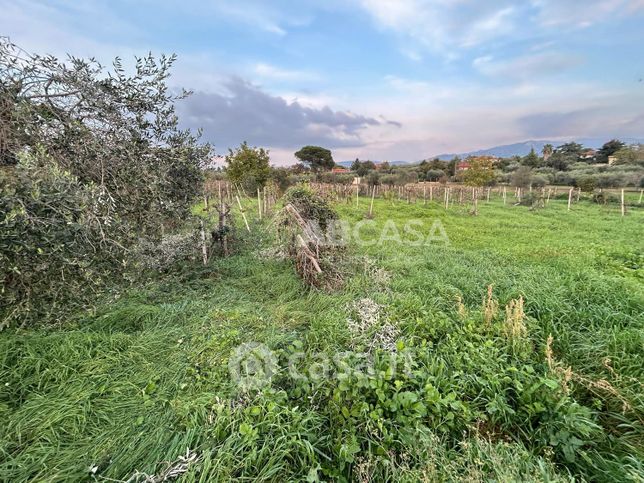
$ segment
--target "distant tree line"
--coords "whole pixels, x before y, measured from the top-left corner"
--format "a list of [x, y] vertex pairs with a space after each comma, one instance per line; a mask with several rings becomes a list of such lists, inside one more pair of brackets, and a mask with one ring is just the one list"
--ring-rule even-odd
[[[261, 185], [272, 180], [283, 188], [300, 181], [313, 180], [324, 182], [346, 184], [351, 183], [356, 176], [369, 185], [401, 185], [423, 181], [436, 182], [462, 182], [475, 186], [487, 186], [502, 183], [520, 187], [540, 187], [549, 184], [578, 186], [585, 190], [605, 187], [644, 186], [644, 145], [629, 146], [618, 140], [611, 140], [595, 151], [575, 142], [565, 143], [557, 147], [547, 143], [538, 154], [533, 148], [527, 155], [504, 158], [495, 158], [488, 156], [474, 156], [464, 159], [457, 157], [447, 161], [438, 159], [424, 160], [414, 165], [393, 166], [386, 162], [377, 163], [373, 161], [356, 159], [350, 165], [347, 172], [332, 172], [333, 168], [340, 168], [334, 161], [330, 150], [317, 146], [306, 146], [294, 153], [299, 163], [290, 167], [269, 167], [268, 152], [256, 147], [254, 166], [249, 166], [227, 157], [229, 178], [251, 188], [259, 181]], [[248, 153], [245, 144], [235, 152]]]

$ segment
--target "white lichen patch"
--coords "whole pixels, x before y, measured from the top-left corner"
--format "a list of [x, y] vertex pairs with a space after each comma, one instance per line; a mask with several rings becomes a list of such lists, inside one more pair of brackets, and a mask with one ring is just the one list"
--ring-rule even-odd
[[350, 304], [349, 309], [351, 315], [347, 320], [347, 325], [353, 337], [352, 342], [352, 346], [363, 344], [367, 346], [370, 352], [376, 349], [382, 349], [389, 352], [396, 351], [396, 342], [400, 334], [398, 328], [386, 320], [386, 318], [383, 313], [383, 306], [368, 298], [364, 298]]

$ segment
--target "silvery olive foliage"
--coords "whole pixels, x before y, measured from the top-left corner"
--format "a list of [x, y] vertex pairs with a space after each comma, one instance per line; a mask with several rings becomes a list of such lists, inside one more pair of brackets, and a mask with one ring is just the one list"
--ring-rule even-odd
[[125, 237], [126, 228], [113, 217], [114, 203], [98, 186], [81, 183], [77, 177], [49, 162], [40, 163], [36, 156], [21, 154], [16, 167], [0, 169], [0, 329], [17, 323], [21, 325], [37, 320], [54, 320], [73, 310], [84, 307], [106, 284], [106, 278], [112, 276], [121, 265], [126, 249], [119, 241]]
[[147, 238], [143, 239], [136, 245], [132, 251], [132, 258], [137, 267], [141, 269], [157, 272], [163, 272], [168, 271], [177, 266], [178, 263], [185, 261], [194, 261], [200, 259], [200, 243], [198, 231], [194, 230], [183, 233], [177, 233], [164, 236], [158, 241], [153, 241]]
[[19, 152], [42, 148], [50, 160], [77, 177], [82, 182], [101, 186], [113, 200], [119, 216], [137, 224], [140, 229], [156, 229], [164, 216], [172, 217], [186, 208], [199, 189], [202, 177], [201, 166], [209, 158], [210, 146], [198, 144], [198, 137], [189, 131], [179, 129], [174, 103], [188, 95], [185, 91], [175, 95], [166, 84], [175, 56], [157, 58], [150, 55], [136, 59], [133, 75], [128, 74], [119, 59], [115, 59], [112, 69], [107, 70], [95, 59], [84, 60], [73, 57], [64, 62], [53, 57], [28, 54], [6, 40], [0, 43], [0, 117], [3, 126], [0, 135], [0, 161], [6, 165], [16, 164]]
[[190, 94], [185, 91], [175, 93], [166, 85], [175, 56], [155, 58], [151, 55], [136, 59], [132, 69], [126, 69], [118, 57], [108, 70], [96, 60], [69, 57], [65, 60], [27, 53], [5, 38], [0, 38], [0, 278], [2, 294], [0, 306], [0, 327], [24, 319], [43, 319], [61, 312], [65, 300], [83, 300], [89, 289], [103, 286], [108, 273], [118, 273], [127, 267], [125, 252], [140, 239], [158, 240], [164, 230], [181, 224], [197, 194], [201, 192], [202, 168], [211, 156], [211, 146], [199, 143], [199, 135], [180, 128], [174, 103]]

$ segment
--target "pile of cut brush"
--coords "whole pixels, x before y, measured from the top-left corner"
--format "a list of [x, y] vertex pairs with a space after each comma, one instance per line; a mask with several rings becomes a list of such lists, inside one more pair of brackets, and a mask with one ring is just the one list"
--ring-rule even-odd
[[344, 279], [342, 267], [344, 266], [344, 241], [342, 237], [337, 237], [338, 215], [331, 207], [328, 200], [305, 185], [299, 185], [289, 189], [284, 196], [284, 207], [278, 214], [277, 219], [278, 237], [281, 245], [288, 257], [294, 261], [297, 272], [308, 286], [323, 289], [335, 289], [341, 286]]

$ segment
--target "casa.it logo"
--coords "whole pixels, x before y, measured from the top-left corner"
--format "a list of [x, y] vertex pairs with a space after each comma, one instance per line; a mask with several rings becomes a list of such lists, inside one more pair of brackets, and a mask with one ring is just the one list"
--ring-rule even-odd
[[255, 342], [243, 343], [235, 349], [229, 360], [228, 367], [231, 378], [238, 384], [240, 389], [245, 390], [260, 389], [270, 385], [272, 376], [278, 372], [278, 360], [272, 351], [264, 344]]

